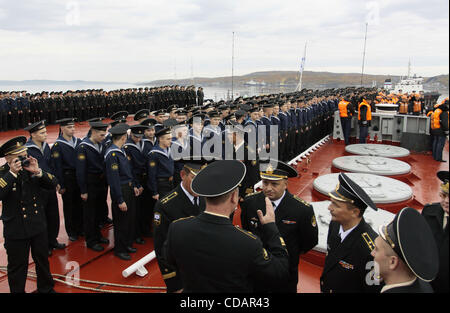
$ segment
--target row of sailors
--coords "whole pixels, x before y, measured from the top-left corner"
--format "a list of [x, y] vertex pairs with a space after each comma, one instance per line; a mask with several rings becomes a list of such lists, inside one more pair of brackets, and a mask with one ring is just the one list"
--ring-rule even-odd
[[[155, 119], [148, 119], [149, 114], [148, 110], [143, 110], [135, 114], [135, 120], [140, 124], [131, 126], [131, 133], [123, 148], [133, 165], [132, 174], [129, 183], [136, 187], [137, 193], [142, 194], [146, 190], [144, 203], [154, 202], [171, 190], [180, 180], [180, 164], [174, 163], [170, 150], [175, 148], [186, 147], [187, 140], [192, 145], [195, 140], [200, 141], [201, 148], [215, 134], [224, 140], [226, 119], [234, 121], [234, 125], [253, 126], [256, 133], [258, 125], [276, 125], [279, 119], [280, 141], [290, 136], [289, 132], [297, 122], [312, 128], [312, 121], [319, 121], [321, 116], [333, 108], [335, 101], [321, 102], [308, 106], [301, 104], [301, 108], [297, 108], [297, 103], [294, 99], [291, 105], [289, 101], [281, 103], [281, 112], [276, 115], [278, 103], [262, 103], [264, 116], [259, 118], [260, 111], [258, 106], [252, 107], [241, 106], [246, 110], [231, 110], [220, 107], [221, 115], [210, 104], [203, 107], [205, 113], [201, 110], [194, 112], [196, 117], [200, 118], [200, 123], [194, 123], [195, 119], [191, 118], [192, 129], [181, 130], [179, 126], [186, 126], [187, 116], [179, 109], [171, 111], [169, 116], [162, 110], [155, 113]], [[105, 172], [105, 159], [109, 142], [105, 138], [107, 125], [93, 119], [89, 122], [91, 127], [89, 134], [83, 139], [74, 138], [74, 118], [58, 120], [61, 130], [60, 135], [51, 149], [46, 142], [46, 129], [45, 121], [34, 123], [25, 128], [32, 135], [27, 143], [29, 154], [36, 158], [44, 171], [54, 174], [59, 182], [58, 191], [62, 196], [64, 204], [65, 227], [71, 241], [84, 234], [87, 246], [95, 250], [102, 250], [100, 243], [105, 243], [106, 239], [101, 237], [100, 232], [97, 226], [108, 222], [108, 209], [106, 203], [107, 186]], [[46, 197], [49, 245], [49, 254], [53, 248], [64, 248], [56, 241], [59, 230], [58, 206], [56, 193], [49, 193]], [[136, 230], [134, 237], [140, 243], [143, 237], [151, 235], [148, 222], [152, 215], [143, 216], [139, 210], [136, 219], [143, 226]], [[259, 179], [257, 173], [242, 186], [243, 194], [253, 193], [253, 186]], [[168, 117], [177, 118], [178, 134], [183, 134], [174, 140], [169, 129], [162, 125], [173, 126], [174, 119]], [[110, 117], [116, 120], [114, 124], [126, 121], [125, 112], [118, 112]], [[119, 193], [120, 187], [116, 186], [112, 189], [112, 194]], [[248, 163], [256, 168], [255, 159]], [[240, 143], [247, 139], [243, 133]], [[82, 206], [87, 209], [81, 212], [78, 208]], [[271, 113], [273, 105], [276, 113]], [[124, 251], [118, 251], [119, 256]]]
[[101, 89], [95, 90], [81, 90], [62, 92], [45, 92], [30, 94], [25, 91], [0, 92], [0, 131], [15, 130], [45, 119], [50, 124], [55, 124], [56, 120], [73, 117], [77, 117], [78, 121], [83, 121], [100, 116], [110, 117], [114, 112], [123, 110], [134, 113], [142, 109], [158, 110], [176, 104], [181, 107], [188, 106], [194, 106], [198, 103], [203, 103], [204, 93], [201, 87], [196, 91], [194, 86], [177, 86], [134, 88], [106, 91]]

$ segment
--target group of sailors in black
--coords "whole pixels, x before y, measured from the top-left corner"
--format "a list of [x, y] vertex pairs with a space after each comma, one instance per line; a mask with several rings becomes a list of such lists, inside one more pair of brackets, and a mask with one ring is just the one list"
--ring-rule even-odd
[[100, 116], [108, 118], [114, 113], [123, 110], [133, 114], [141, 109], [158, 110], [175, 104], [181, 107], [192, 106], [203, 103], [204, 95], [202, 87], [171, 85], [173, 86], [149, 87], [132, 88], [107, 91], [100, 89], [77, 90], [62, 92], [54, 91], [50, 92], [44, 91], [37, 93], [31, 94], [26, 91], [0, 91], [0, 131], [17, 130], [39, 121], [46, 120], [48, 125], [56, 124], [57, 120], [67, 118], [76, 117], [78, 122], [85, 121]]
[[[12, 292], [24, 292], [27, 264], [23, 257], [31, 245], [38, 271], [38, 292], [53, 292], [53, 282], [49, 277], [48, 261], [42, 260], [53, 248], [64, 249], [65, 245], [58, 243], [59, 219], [56, 192], [62, 195], [65, 228], [71, 242], [83, 237], [89, 249], [100, 252], [110, 241], [102, 236], [101, 226], [114, 223], [114, 255], [126, 262], [148, 238], [152, 237], [160, 270], [169, 292], [297, 292], [299, 256], [311, 250], [318, 242], [318, 227], [312, 205], [288, 192], [288, 179], [298, 177], [297, 172], [288, 161], [331, 132], [334, 112], [345, 90], [305, 91], [300, 92], [242, 98], [229, 102], [207, 102], [200, 105], [171, 105], [155, 111], [146, 108], [136, 112], [130, 124], [127, 111], [119, 111], [109, 116], [111, 123], [105, 123], [104, 117], [95, 117], [89, 120], [90, 130], [83, 139], [74, 137], [77, 117], [66, 117], [55, 122], [60, 125], [60, 135], [51, 148], [46, 142], [46, 123], [42, 120], [25, 127], [30, 134], [29, 140], [22, 136], [11, 139], [0, 147], [0, 155], [8, 161], [1, 169], [0, 182], [5, 241], [8, 257], [8, 278]], [[344, 174], [340, 174], [336, 190], [330, 194], [332, 222], [328, 234], [328, 252], [320, 283], [322, 292], [379, 292], [384, 284], [377, 283], [366, 263], [377, 257], [379, 236], [362, 218], [366, 207], [377, 210], [369, 196]], [[410, 286], [417, 291], [430, 291], [430, 286], [415, 281], [432, 281], [437, 274], [435, 246], [423, 247], [423, 241], [412, 243], [407, 235], [411, 227], [433, 241], [419, 217], [407, 210], [398, 214], [405, 222], [387, 226], [378, 233], [393, 251], [388, 251], [387, 256], [396, 256], [402, 275], [395, 274], [396, 267], [383, 268], [380, 274], [389, 286], [392, 277], [411, 278], [403, 287]], [[448, 217], [448, 171], [443, 177], [443, 196], [446, 200]], [[111, 199], [112, 221], [108, 217], [108, 188]], [[233, 225], [234, 218], [240, 218], [243, 229]], [[255, 192], [254, 185], [262, 180], [262, 191]], [[240, 205], [241, 216], [235, 216], [235, 210]], [[448, 239], [448, 225], [444, 230]], [[396, 285], [385, 289], [394, 290]]]

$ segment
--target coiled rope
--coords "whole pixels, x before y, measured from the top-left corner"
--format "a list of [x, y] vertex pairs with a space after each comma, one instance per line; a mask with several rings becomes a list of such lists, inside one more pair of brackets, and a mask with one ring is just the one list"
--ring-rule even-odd
[[[71, 287], [77, 288], [83, 290], [99, 292], [104, 293], [140, 293], [138, 292], [115, 290], [102, 289], [90, 287], [81, 286], [59, 278], [67, 278], [67, 276], [59, 274], [52, 274], [54, 280], [61, 283]], [[74, 281], [105, 286], [117, 287], [124, 288], [134, 289], [151, 290], [166, 290], [166, 287], [152, 286], [141, 286], [127, 285], [112, 283], [95, 281], [83, 279], [73, 279]], [[32, 271], [28, 271], [27, 276], [33, 278], [37, 278], [36, 273]], [[7, 272], [7, 266], [0, 266], [0, 271]]]

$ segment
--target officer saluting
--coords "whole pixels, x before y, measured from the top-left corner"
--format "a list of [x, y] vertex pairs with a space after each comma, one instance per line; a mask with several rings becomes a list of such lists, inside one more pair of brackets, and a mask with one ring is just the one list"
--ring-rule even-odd
[[439, 260], [438, 251], [431, 230], [423, 216], [415, 210], [407, 207], [403, 209], [397, 214], [392, 222], [385, 226], [380, 226], [379, 231], [380, 236], [376, 238], [375, 242], [376, 248], [372, 251], [375, 261], [379, 266], [380, 276], [384, 279], [385, 285], [381, 291], [383, 293], [432, 293], [433, 291], [429, 283], [435, 278], [439, 268]]
[[245, 166], [240, 161], [232, 160], [214, 161], [198, 173], [191, 185], [193, 192], [206, 198], [206, 210], [196, 217], [186, 218], [171, 223], [163, 250], [164, 260], [182, 276], [183, 292], [253, 292], [255, 282], [260, 281], [270, 285], [278, 285], [288, 279], [288, 256], [282, 239], [275, 224], [275, 218], [271, 202], [266, 198], [266, 216], [260, 210], [258, 215], [264, 234], [267, 251], [258, 237], [234, 226], [229, 217], [236, 208], [239, 202], [238, 186], [245, 176]]
[[287, 164], [280, 161], [270, 160], [270, 162], [260, 163], [261, 169], [260, 175], [262, 180], [262, 186], [263, 192], [258, 192], [247, 196], [241, 206], [241, 219], [243, 228], [261, 237], [261, 226], [258, 221], [257, 214], [257, 210], [264, 207], [265, 196], [269, 198], [275, 210], [276, 223], [282, 237], [284, 238], [289, 255], [290, 278], [286, 281], [282, 287], [272, 291], [297, 293], [299, 255], [307, 252], [317, 244], [318, 240], [318, 229], [313, 209], [311, 205], [296, 196], [292, 196], [287, 189], [288, 185], [288, 178], [298, 177], [297, 171]]
[[122, 260], [130, 260], [131, 256], [127, 253], [133, 253], [137, 251], [132, 245], [135, 237], [135, 218], [136, 198], [141, 193], [135, 185], [130, 164], [128, 159], [122, 148], [127, 139], [127, 131], [129, 128], [128, 124], [121, 123], [109, 130], [112, 136], [112, 143], [105, 154], [105, 161], [107, 181], [110, 187], [110, 193], [112, 201], [112, 211], [114, 223], [114, 239], [115, 245], [114, 250], [114, 254]]
[[8, 261], [7, 269], [9, 286], [12, 293], [24, 293], [27, 275], [30, 249], [32, 257], [36, 266], [38, 292], [54, 292], [53, 288], [54, 284], [50, 271], [48, 259], [48, 243], [45, 212], [40, 196], [43, 189], [54, 190], [57, 183], [55, 177], [39, 168], [37, 160], [31, 156], [27, 158], [27, 148], [25, 147], [26, 137], [20, 136], [9, 140], [0, 147], [0, 157], [4, 157], [8, 163], [0, 167], [0, 198], [2, 206], [3, 236], [5, 240], [4, 245], [7, 253]]
[[363, 217], [364, 212], [367, 207], [377, 210], [376, 206], [362, 188], [355, 183], [344, 173], [339, 173], [339, 182], [335, 190], [329, 194], [331, 202], [329, 209], [331, 216], [331, 221], [329, 227], [327, 241], [327, 254], [324, 267], [320, 281], [322, 292], [379, 292], [381, 288], [377, 281], [371, 278], [370, 268], [366, 269], [373, 260], [371, 253], [375, 246], [373, 241], [377, 236], [375, 232], [370, 225], [366, 223]]
[[182, 281], [176, 270], [164, 262], [162, 256], [162, 250], [163, 244], [167, 237], [168, 228], [173, 221], [183, 218], [197, 215], [204, 211], [205, 207], [205, 201], [203, 197], [200, 197], [191, 190], [191, 183], [193, 179], [202, 168], [206, 167], [207, 162], [200, 158], [193, 157], [191, 160], [181, 160], [184, 165], [180, 173], [182, 182], [171, 192], [168, 195], [157, 202], [154, 211], [153, 228], [154, 226], [154, 244], [156, 255], [161, 273], [167, 287], [167, 292], [173, 292], [182, 289]]

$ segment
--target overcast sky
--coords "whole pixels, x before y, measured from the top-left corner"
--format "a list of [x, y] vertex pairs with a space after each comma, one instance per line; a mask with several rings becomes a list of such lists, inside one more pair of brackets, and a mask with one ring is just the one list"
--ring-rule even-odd
[[285, 0], [281, 1], [253, 0], [90, 0], [0, 0], [0, 80], [52, 79], [57, 80], [85, 80], [139, 82], [157, 79], [201, 77], [231, 76], [232, 31], [235, 31], [235, 75], [243, 75], [251, 72], [273, 70], [299, 70], [306, 40], [308, 44], [305, 70], [339, 72], [361, 72], [365, 25], [369, 22], [366, 54], [365, 73], [406, 75], [409, 58], [413, 72], [423, 76], [449, 74], [449, 0], [443, 0]]

